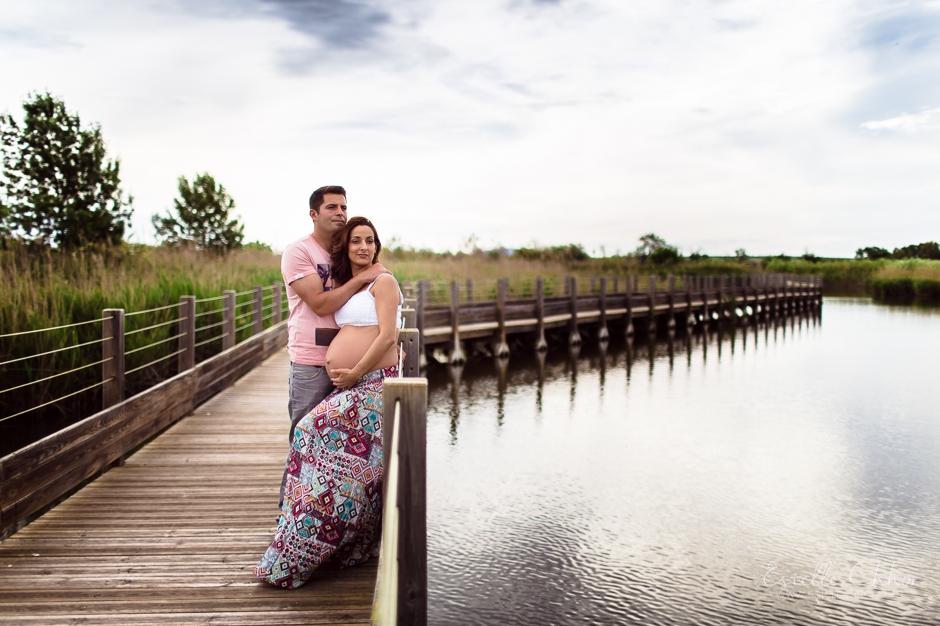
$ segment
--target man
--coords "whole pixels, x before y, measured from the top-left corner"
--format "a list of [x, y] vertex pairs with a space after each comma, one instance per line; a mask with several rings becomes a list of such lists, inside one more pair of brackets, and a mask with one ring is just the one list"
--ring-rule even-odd
[[[310, 196], [309, 213], [314, 225], [313, 233], [288, 245], [282, 254], [281, 271], [286, 285], [289, 305], [288, 330], [288, 346], [290, 362], [288, 411], [291, 422], [289, 437], [291, 444], [297, 423], [335, 388], [324, 367], [327, 348], [338, 328], [332, 314], [364, 286], [370, 283], [387, 270], [377, 263], [342, 286], [336, 287], [332, 280], [330, 260], [330, 238], [345, 225], [347, 218], [346, 192], [342, 186], [323, 186]], [[284, 481], [282, 481], [281, 496], [282, 502]]]

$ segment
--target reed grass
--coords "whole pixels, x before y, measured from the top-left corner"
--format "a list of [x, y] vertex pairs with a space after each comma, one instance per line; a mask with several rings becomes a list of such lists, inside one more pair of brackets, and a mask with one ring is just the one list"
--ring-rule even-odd
[[[69, 252], [8, 241], [0, 252], [0, 335], [80, 323], [100, 319], [105, 308], [121, 308], [130, 313], [178, 303], [180, 295], [194, 295], [198, 298], [215, 297], [227, 289], [246, 291], [256, 285], [269, 285], [281, 279], [279, 255], [257, 250], [236, 251], [226, 256], [208, 255], [194, 251], [131, 245], [109, 248], [92, 248]], [[0, 363], [67, 347], [72, 349], [0, 367], [0, 419], [100, 382], [102, 366], [98, 365], [5, 393], [1, 391], [94, 363], [101, 360], [101, 323], [95, 323], [0, 339]], [[100, 387], [0, 423], [0, 456], [5, 454], [98, 411], [101, 406]], [[125, 349], [145, 348], [126, 357], [126, 370], [145, 366], [125, 378], [128, 397], [176, 373], [176, 357], [146, 365], [176, 350], [176, 324], [171, 323], [127, 336]], [[126, 332], [177, 320], [178, 308], [171, 308], [125, 318]], [[197, 348], [197, 361], [221, 350], [219, 341]], [[221, 311], [203, 316], [197, 320], [198, 327], [221, 321]], [[210, 337], [218, 328], [197, 335], [197, 342]], [[209, 302], [196, 309], [202, 312], [221, 305]], [[248, 328], [236, 335], [239, 341], [251, 334]], [[243, 306], [238, 313], [251, 310]]]
[[871, 295], [878, 301], [909, 304], [940, 304], [940, 261], [915, 259], [845, 260], [822, 260], [815, 262], [795, 259], [791, 260], [771, 259], [764, 264], [766, 271], [799, 274], [814, 274], [823, 276], [825, 295]]

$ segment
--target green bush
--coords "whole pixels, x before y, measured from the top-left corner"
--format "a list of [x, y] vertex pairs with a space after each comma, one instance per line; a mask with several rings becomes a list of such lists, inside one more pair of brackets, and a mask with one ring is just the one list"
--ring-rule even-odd
[[915, 301], [917, 293], [915, 289], [915, 284], [913, 279], [904, 277], [888, 279], [882, 278], [875, 278], [871, 282], [874, 298], [886, 302], [904, 304], [909, 304]]
[[930, 279], [921, 279], [914, 282], [915, 289], [918, 301], [925, 304], [936, 304], [940, 303], [940, 280]]

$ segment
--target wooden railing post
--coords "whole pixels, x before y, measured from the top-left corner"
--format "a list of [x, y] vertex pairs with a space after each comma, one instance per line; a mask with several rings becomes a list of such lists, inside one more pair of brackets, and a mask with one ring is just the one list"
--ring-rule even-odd
[[[427, 624], [428, 598], [427, 547], [426, 464], [427, 380], [423, 378], [389, 378], [384, 381], [383, 400], [384, 414], [383, 463], [387, 471], [394, 456], [398, 476], [393, 478], [386, 474], [386, 486], [391, 478], [397, 481], [394, 502], [386, 501], [385, 512], [396, 510], [398, 537], [393, 537], [395, 560], [391, 565], [397, 569], [397, 588], [393, 589], [395, 624], [423, 626]], [[399, 420], [394, 420], [397, 406]], [[390, 524], [387, 515], [383, 523]], [[380, 580], [381, 585], [391, 581]], [[384, 555], [389, 553], [383, 548]]]
[[102, 409], [106, 409], [123, 401], [125, 390], [125, 362], [124, 309], [104, 309], [102, 315], [102, 358], [103, 362], [102, 367]]
[[263, 330], [263, 286], [253, 286], [253, 316], [252, 335], [260, 334]]
[[599, 302], [600, 316], [598, 332], [598, 341], [605, 341], [609, 339], [609, 332], [607, 326], [607, 315], [606, 311], [607, 307], [607, 280], [605, 276], [601, 276], [599, 282], [600, 291], [599, 294]]
[[416, 316], [415, 301], [413, 300], [405, 299], [402, 310], [402, 328], [416, 328]]
[[537, 352], [543, 352], [547, 350], [548, 346], [545, 338], [544, 325], [544, 281], [541, 275], [536, 276], [536, 309], [537, 321], [537, 336], [535, 348]]
[[406, 326], [405, 328], [399, 330], [398, 342], [404, 352], [402, 360], [402, 365], [401, 376], [413, 378], [420, 376], [420, 372], [419, 331], [415, 328]]
[[425, 307], [428, 297], [428, 284], [426, 280], [420, 280], [417, 285], [416, 320], [416, 327], [419, 332], [419, 343], [418, 347], [419, 353], [419, 364], [422, 369], [427, 366], [425, 351], [424, 335], [425, 319]]
[[648, 278], [648, 331], [651, 335], [656, 333], [656, 305], [655, 301], [656, 281], [655, 275], [650, 274]]
[[581, 338], [578, 329], [577, 313], [578, 311], [578, 298], [577, 279], [573, 276], [568, 276], [568, 282], [570, 293], [569, 307], [570, 311], [569, 336], [569, 341], [570, 345], [581, 345]]
[[235, 343], [235, 322], [236, 290], [225, 290], [223, 293], [223, 322], [222, 351], [234, 347]]
[[451, 314], [452, 336], [452, 348], [449, 360], [450, 364], [464, 363], [465, 357], [461, 347], [459, 333], [459, 282], [456, 280], [451, 280]]
[[178, 372], [183, 372], [193, 368], [195, 364], [195, 311], [196, 309], [195, 296], [188, 295], [180, 296], [180, 304], [179, 311], [180, 321], [178, 333], [180, 336], [178, 342], [178, 350], [182, 351], [178, 354]]
[[272, 284], [272, 301], [273, 325], [280, 323], [282, 316], [282, 283], [278, 282]]
[[466, 281], [466, 302], [473, 302], [473, 280], [468, 278]]

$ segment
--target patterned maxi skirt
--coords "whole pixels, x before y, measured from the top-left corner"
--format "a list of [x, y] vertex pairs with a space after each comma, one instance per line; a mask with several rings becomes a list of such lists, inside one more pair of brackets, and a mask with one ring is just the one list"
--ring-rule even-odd
[[297, 424], [289, 456], [283, 506], [274, 538], [255, 570], [255, 575], [268, 583], [285, 588], [300, 587], [318, 566], [331, 559], [342, 567], [351, 566], [378, 555], [382, 506], [383, 380], [387, 377], [397, 375], [397, 367], [372, 371], [365, 375], [351, 388], [334, 391]]

